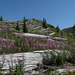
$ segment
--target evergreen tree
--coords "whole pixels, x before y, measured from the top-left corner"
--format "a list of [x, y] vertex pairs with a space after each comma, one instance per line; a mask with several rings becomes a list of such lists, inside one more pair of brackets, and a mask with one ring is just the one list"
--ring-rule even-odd
[[0, 21], [3, 21], [3, 19], [1, 15]]
[[58, 34], [60, 31], [59, 27], [58, 26], [57, 24], [56, 31]]
[[1, 22], [1, 18], [0, 16], [0, 20]]
[[63, 31], [61, 31], [61, 36], [63, 36]]
[[17, 22], [17, 25], [15, 29], [19, 31], [20, 29], [20, 28]]
[[75, 38], [75, 24], [73, 27], [73, 35]]
[[23, 32], [26, 33], [28, 32], [26, 25], [26, 20], [24, 16], [23, 24], [24, 22], [23, 27]]
[[46, 28], [46, 20], [47, 19], [43, 18], [43, 27]]

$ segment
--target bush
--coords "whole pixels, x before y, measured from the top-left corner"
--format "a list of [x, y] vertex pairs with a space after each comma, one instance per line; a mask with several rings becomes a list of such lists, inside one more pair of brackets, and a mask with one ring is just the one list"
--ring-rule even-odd
[[49, 24], [45, 25], [50, 28], [54, 28], [54, 26]]
[[69, 62], [75, 64], [75, 52], [73, 51], [71, 51], [70, 54], [68, 61]]
[[45, 56], [43, 56], [43, 64], [48, 65], [52, 65], [52, 66], [56, 65], [56, 54], [55, 56], [54, 52], [48, 52], [48, 54], [47, 52]]
[[43, 62], [42, 60], [43, 64], [47, 65], [56, 66], [62, 65], [66, 62], [67, 62], [69, 58], [69, 54], [66, 52], [61, 53], [52, 51], [52, 52], [45, 53], [47, 54], [43, 56]]

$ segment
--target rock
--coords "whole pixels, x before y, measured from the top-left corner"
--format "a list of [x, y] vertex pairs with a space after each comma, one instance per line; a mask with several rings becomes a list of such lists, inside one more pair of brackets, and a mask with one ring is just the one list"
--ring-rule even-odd
[[31, 75], [39, 74], [39, 72], [34, 70], [31, 72]]
[[1, 71], [2, 75], [9, 75], [9, 70], [3, 70], [5, 71]]
[[26, 65], [25, 68], [26, 73], [27, 72], [32, 70], [38, 67], [35, 65]]
[[67, 72], [75, 72], [75, 69], [71, 69]]
[[65, 69], [58, 69], [57, 71], [61, 74], [65, 74], [69, 72]]

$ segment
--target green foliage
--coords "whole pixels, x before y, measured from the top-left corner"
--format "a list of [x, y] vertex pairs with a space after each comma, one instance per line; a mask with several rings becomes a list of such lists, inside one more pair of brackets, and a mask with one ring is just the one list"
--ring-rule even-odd
[[63, 36], [64, 35], [62, 30], [61, 32], [61, 36]]
[[1, 15], [0, 20], [1, 21], [3, 21], [3, 17]]
[[26, 20], [24, 16], [23, 24], [24, 22], [23, 27], [23, 32], [26, 33], [28, 32], [26, 25]]
[[75, 52], [73, 51], [71, 51], [70, 54], [68, 61], [71, 63], [75, 64]]
[[64, 33], [73, 33], [73, 27], [69, 27], [71, 28], [66, 28], [62, 30]]
[[66, 62], [67, 62], [69, 58], [68, 53], [64, 52], [64, 53], [53, 52], [52, 50], [52, 52], [48, 52], [44, 57], [43, 55], [43, 62], [42, 60], [43, 64], [47, 65], [56, 66], [62, 65]]
[[49, 24], [46, 24], [46, 27], [53, 28], [54, 28], [54, 26]]
[[75, 24], [73, 27], [73, 35], [75, 38]]
[[47, 28], [46, 25], [46, 20], [47, 19], [43, 18], [43, 25], [41, 25], [45, 28]]
[[[9, 62], [9, 66], [10, 70], [9, 68], [10, 74], [8, 75], [24, 75], [25, 74], [24, 70], [23, 66], [24, 68], [24, 58], [23, 56], [23, 60], [18, 59], [18, 63], [17, 65], [15, 60], [15, 63], [16, 67], [14, 69], [13, 64], [12, 65], [11, 67]], [[10, 62], [12, 63], [12, 61]]]
[[35, 21], [37, 19], [34, 18], [31, 20]]
[[42, 60], [43, 64], [48, 65], [52, 65], [52, 66], [56, 65], [56, 54], [55, 56], [54, 52], [48, 52], [48, 54], [47, 52], [45, 56], [43, 56], [43, 62]]
[[19, 31], [20, 29], [20, 28], [17, 22], [17, 25], [15, 29]]
[[56, 26], [55, 30], [58, 34], [60, 31], [59, 26], [58, 28], [58, 24], [57, 27]]
[[59, 72], [54, 69], [53, 70], [50, 66], [50, 69], [43, 75], [59, 75]]
[[75, 75], [75, 72], [71, 72], [67, 74], [62, 74], [65, 75]]

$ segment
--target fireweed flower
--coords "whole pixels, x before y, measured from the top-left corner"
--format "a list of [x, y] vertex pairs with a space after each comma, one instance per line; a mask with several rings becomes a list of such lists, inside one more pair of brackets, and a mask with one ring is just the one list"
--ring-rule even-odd
[[27, 44], [28, 48], [30, 46], [28, 42]]
[[19, 46], [19, 52], [21, 52], [21, 48]]
[[23, 47], [23, 44], [21, 44], [21, 47]]
[[47, 49], [48, 48], [48, 44], [46, 44]]
[[8, 44], [7, 49], [10, 49], [10, 45], [9, 46]]
[[61, 47], [64, 49], [64, 46]]
[[72, 46], [70, 45], [69, 44], [70, 50], [72, 50]]
[[14, 42], [12, 42], [14, 41], [10, 42], [10, 46], [13, 47], [14, 46]]
[[45, 50], [45, 46], [43, 46], [44, 51]]
[[36, 46], [33, 46], [33, 50], [36, 50], [35, 47]]
[[8, 39], [8, 36], [6, 36], [6, 39]]
[[18, 42], [19, 47], [20, 46], [20, 42]]
[[42, 44], [40, 44], [41, 49], [42, 48]]
[[3, 39], [1, 39], [1, 43], [3, 44]]
[[12, 54], [10, 57], [11, 61], [12, 59]]
[[5, 57], [5, 53], [3, 53], [3, 59]]
[[2, 48], [1, 46], [0, 51]]
[[50, 44], [50, 48], [52, 48], [52, 44]]
[[26, 46], [26, 43], [24, 43], [24, 46]]

